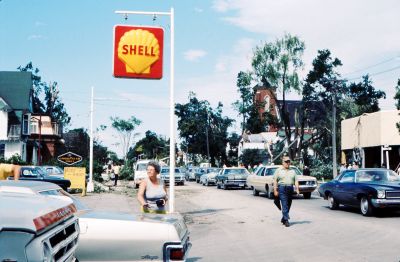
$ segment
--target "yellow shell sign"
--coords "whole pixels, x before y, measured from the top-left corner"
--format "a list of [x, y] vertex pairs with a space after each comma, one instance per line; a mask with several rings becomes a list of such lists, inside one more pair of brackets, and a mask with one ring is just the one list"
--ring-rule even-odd
[[115, 31], [114, 58], [114, 76], [119, 77], [150, 78], [162, 78], [162, 52], [163, 30], [162, 28], [143, 28], [123, 26], [116, 26]]

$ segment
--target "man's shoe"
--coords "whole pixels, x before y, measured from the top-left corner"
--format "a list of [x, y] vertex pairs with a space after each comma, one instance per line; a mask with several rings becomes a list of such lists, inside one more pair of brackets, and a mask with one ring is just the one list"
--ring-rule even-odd
[[284, 223], [285, 227], [290, 227], [290, 225], [289, 221], [285, 221]]

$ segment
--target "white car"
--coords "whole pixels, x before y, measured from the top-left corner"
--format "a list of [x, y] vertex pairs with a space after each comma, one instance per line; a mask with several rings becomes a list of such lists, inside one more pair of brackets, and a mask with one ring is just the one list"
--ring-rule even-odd
[[[77, 214], [79, 218], [79, 225], [81, 229], [79, 237], [79, 244], [76, 253], [76, 258], [82, 261], [185, 261], [191, 246], [189, 239], [189, 232], [182, 216], [178, 214], [139, 214], [135, 215], [123, 213], [109, 212], [99, 212], [88, 209], [76, 198], [70, 195], [55, 184], [36, 182], [21, 183], [22, 181], [7, 185], [10, 187], [21, 187], [36, 194], [49, 195], [55, 198], [71, 199], [78, 210]], [[34, 183], [40, 183], [44, 185], [39, 189]], [[15, 181], [0, 181], [0, 186], [4, 183], [9, 183]]]
[[[42, 192], [46, 191], [48, 187], [63, 190], [56, 185], [51, 183], [30, 181], [0, 181], [0, 261], [52, 261], [67, 262], [75, 260], [75, 252], [78, 244], [79, 232], [78, 218], [74, 214], [76, 208], [71, 200], [66, 198], [59, 199], [37, 192]], [[24, 187], [28, 185], [32, 187]]]
[[[174, 180], [176, 185], [184, 185], [185, 181], [184, 173], [178, 168], [175, 168], [174, 176]], [[164, 185], [169, 185], [170, 181], [170, 168], [168, 167], [162, 167], [160, 172], [160, 176], [161, 180], [166, 184]]]
[[216, 177], [220, 171], [222, 169], [218, 168], [214, 168], [214, 170], [212, 172], [204, 174], [200, 177], [200, 184], [205, 185], [203, 186], [216, 185]]
[[147, 178], [147, 165], [151, 160], [138, 160], [134, 166], [134, 180], [135, 188], [139, 188], [140, 182], [146, 178]]

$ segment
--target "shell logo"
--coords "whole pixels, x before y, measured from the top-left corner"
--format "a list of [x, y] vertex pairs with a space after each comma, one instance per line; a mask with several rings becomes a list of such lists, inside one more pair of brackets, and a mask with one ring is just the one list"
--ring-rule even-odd
[[164, 32], [162, 28], [156, 27], [148, 27], [126, 26], [119, 25], [114, 27], [114, 58], [113, 75], [116, 77], [137, 78], [158, 79], [162, 79], [163, 37]]

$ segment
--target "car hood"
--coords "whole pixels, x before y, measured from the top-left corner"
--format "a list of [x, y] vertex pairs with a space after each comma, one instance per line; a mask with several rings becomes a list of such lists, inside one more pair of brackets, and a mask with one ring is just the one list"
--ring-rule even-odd
[[56, 199], [50, 196], [32, 195], [13, 193], [0, 193], [0, 210], [6, 211], [0, 213], [0, 232], [4, 229], [21, 229], [33, 232], [37, 232], [41, 230], [45, 227], [51, 226], [56, 223], [69, 217], [75, 212], [75, 206], [72, 205], [72, 201], [68, 199]]
[[385, 183], [379, 182], [369, 182], [367, 183], [361, 183], [364, 185], [372, 187], [376, 189], [383, 190], [389, 190], [400, 191], [400, 183], [396, 182], [389, 182]]
[[215, 178], [217, 175], [217, 173], [213, 172], [212, 173], [208, 173], [207, 176], [207, 178], [211, 179], [209, 178]]

